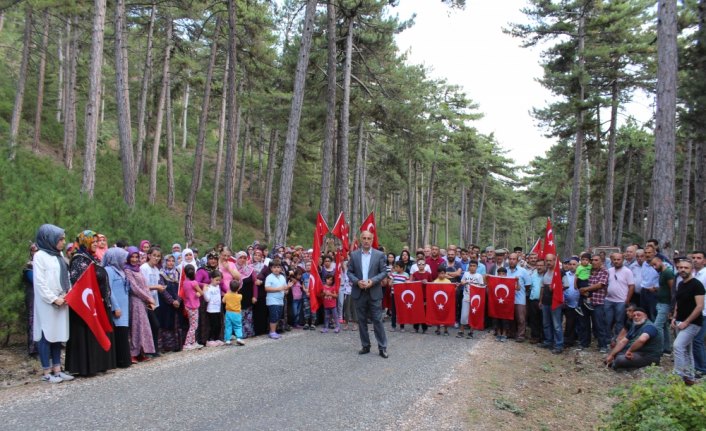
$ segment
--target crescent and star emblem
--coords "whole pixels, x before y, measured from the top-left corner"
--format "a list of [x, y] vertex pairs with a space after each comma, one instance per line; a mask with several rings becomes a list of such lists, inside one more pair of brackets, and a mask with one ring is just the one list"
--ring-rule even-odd
[[[495, 288], [494, 291], [495, 295], [498, 299], [498, 303], [503, 304], [505, 299], [509, 296], [509, 289], [506, 285], [502, 284], [498, 284]], [[505, 296], [501, 298], [498, 294], [498, 290], [504, 290], [505, 292]]]
[[[477, 295], [473, 295], [470, 300], [470, 304], [472, 308], [472, 313], [475, 314], [478, 308], [481, 304], [481, 298], [479, 294], [475, 294]], [[478, 303], [477, 306], [474, 306], [474, 300], [476, 300], [476, 298]]]
[[[92, 311], [93, 311], [93, 315], [96, 316], [97, 314], [96, 310], [94, 306], [95, 298], [94, 300], [94, 295], [91, 289], [85, 289], [82, 293], [82, 301], [87, 308]], [[90, 305], [88, 301], [88, 300], [88, 296], [92, 296]]]
[[[407, 308], [411, 309], [415, 300], [416, 300], [416, 296], [414, 292], [408, 289], [403, 291], [400, 297], [400, 298], [407, 306]], [[408, 304], [405, 300], [405, 296], [408, 294], [412, 296], [412, 300]]]
[[[441, 291], [437, 291], [433, 296], [433, 299], [434, 303], [438, 305], [439, 310], [443, 310], [444, 309], [444, 305], [448, 302], [448, 296], [446, 292], [439, 290]], [[443, 296], [445, 299], [444, 303], [438, 303], [436, 299], [439, 295]]]

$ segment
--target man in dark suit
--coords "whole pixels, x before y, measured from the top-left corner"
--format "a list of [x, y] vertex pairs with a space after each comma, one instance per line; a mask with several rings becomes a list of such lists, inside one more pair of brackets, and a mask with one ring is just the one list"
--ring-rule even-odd
[[379, 355], [384, 358], [388, 358], [387, 349], [387, 341], [383, 323], [382, 305], [383, 291], [380, 283], [387, 275], [385, 254], [372, 248], [373, 234], [366, 230], [360, 235], [361, 248], [351, 253], [347, 274], [352, 284], [352, 297], [354, 301], [359, 322], [359, 333], [362, 345], [359, 355], [369, 353], [371, 345], [367, 324], [367, 317], [371, 316], [373, 324], [375, 337], [379, 347]]

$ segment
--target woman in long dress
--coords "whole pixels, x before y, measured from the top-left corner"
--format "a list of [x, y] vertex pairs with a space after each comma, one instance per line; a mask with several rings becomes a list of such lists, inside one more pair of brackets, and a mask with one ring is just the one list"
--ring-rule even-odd
[[156, 353], [154, 342], [147, 312], [148, 308], [153, 309], [155, 304], [145, 280], [140, 271], [140, 255], [139, 250], [135, 247], [128, 247], [128, 252], [127, 261], [124, 268], [125, 275], [130, 285], [131, 292], [130, 299], [130, 315], [131, 319], [130, 342], [130, 348], [131, 360], [133, 364], [142, 361], [146, 361], [151, 359], [145, 355]]
[[38, 342], [38, 352], [43, 371], [42, 381], [53, 383], [59, 383], [63, 381], [73, 380], [73, 376], [64, 373], [61, 368], [61, 343], [68, 341], [69, 331], [68, 306], [63, 299], [70, 288], [69, 273], [61, 253], [66, 243], [64, 230], [54, 225], [44, 224], [37, 230], [36, 243], [39, 250], [33, 257], [34, 283], [34, 301], [33, 340]]
[[[113, 332], [107, 332], [106, 336], [110, 339], [111, 346], [108, 351], [103, 350], [95, 336], [86, 323], [78, 314], [70, 309], [69, 314], [69, 339], [66, 346], [65, 368], [70, 372], [82, 376], [92, 376], [99, 372], [103, 372], [116, 367]], [[112, 312], [110, 302], [110, 287], [107, 273], [104, 268], [99, 265], [95, 255], [97, 247], [97, 236], [94, 231], [86, 230], [78, 234], [77, 239], [78, 247], [71, 260], [69, 267], [69, 277], [73, 286], [90, 265], [94, 264], [98, 284], [102, 298], [102, 304], [95, 304], [104, 308], [111, 321]]]
[[103, 262], [109, 281], [111, 293], [110, 299], [113, 316], [116, 360], [117, 367], [122, 368], [128, 368], [131, 364], [131, 359], [129, 339], [130, 305], [130, 285], [127, 279], [123, 268], [127, 258], [128, 252], [122, 248], [118, 247], [111, 247], [105, 254], [103, 258]]
[[160, 273], [160, 284], [164, 285], [165, 289], [159, 293], [160, 297], [160, 305], [157, 309], [157, 315], [159, 319], [159, 342], [163, 351], [172, 352], [180, 351], [184, 342], [184, 334], [183, 330], [185, 323], [183, 312], [183, 300], [178, 296], [179, 284], [179, 274], [175, 265], [175, 259], [173, 255], [169, 254], [165, 258]]

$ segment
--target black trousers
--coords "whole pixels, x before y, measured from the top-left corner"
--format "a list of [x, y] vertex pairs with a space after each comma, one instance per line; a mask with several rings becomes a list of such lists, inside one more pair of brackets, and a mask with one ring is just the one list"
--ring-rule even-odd
[[[159, 353], [159, 347], [158, 343], [159, 339], [159, 327], [160, 329], [159, 321], [156, 314], [155, 310], [149, 310], [148, 308], [147, 313], [149, 322], [153, 338], [154, 345], [155, 349], [155, 353]], [[168, 305], [163, 305], [166, 306]]]

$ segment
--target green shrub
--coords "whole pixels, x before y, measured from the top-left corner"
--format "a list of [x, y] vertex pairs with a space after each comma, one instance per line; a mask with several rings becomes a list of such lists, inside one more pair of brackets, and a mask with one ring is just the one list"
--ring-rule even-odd
[[652, 431], [656, 430], [687, 431], [702, 430], [706, 428], [706, 386], [702, 385], [686, 386], [678, 376], [664, 373], [662, 369], [655, 367], [648, 369], [648, 376], [629, 387], [619, 391], [620, 400], [609, 414], [606, 423], [601, 429], [608, 430]]

